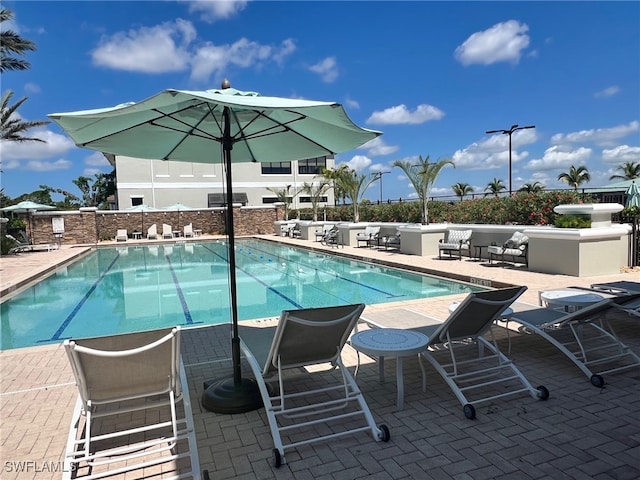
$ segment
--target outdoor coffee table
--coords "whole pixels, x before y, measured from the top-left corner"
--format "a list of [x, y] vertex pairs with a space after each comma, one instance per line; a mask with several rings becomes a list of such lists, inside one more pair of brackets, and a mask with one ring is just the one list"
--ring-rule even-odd
[[539, 295], [540, 304], [547, 307], [557, 309], [561, 309], [567, 312], [572, 312], [604, 300], [603, 296], [595, 293], [585, 292], [577, 290], [567, 289], [562, 290], [553, 290], [540, 292]]
[[[354, 334], [351, 338], [351, 345], [358, 351], [374, 357], [378, 357], [380, 382], [384, 382], [384, 357], [396, 357], [397, 409], [402, 411], [404, 402], [403, 361], [403, 357], [416, 355], [426, 349], [429, 339], [426, 335], [415, 331], [389, 328], [375, 328]], [[425, 371], [421, 361], [420, 364], [424, 380]]]

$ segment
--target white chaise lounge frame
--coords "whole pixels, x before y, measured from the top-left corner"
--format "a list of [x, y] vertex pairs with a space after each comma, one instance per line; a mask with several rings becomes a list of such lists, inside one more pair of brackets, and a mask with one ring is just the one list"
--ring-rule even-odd
[[[370, 431], [376, 441], [389, 441], [389, 429], [384, 425], [376, 426], [373, 416], [353, 376], [342, 362], [341, 351], [366, 305], [352, 305], [283, 311], [276, 329], [244, 327], [241, 331], [241, 348], [256, 378], [264, 404], [274, 444], [273, 457], [274, 466], [278, 467], [285, 463], [285, 451], [301, 446], [334, 439], [359, 432]], [[286, 391], [285, 370], [316, 366], [329, 363], [336, 383], [314, 389], [302, 391]], [[320, 424], [340, 425], [330, 433], [325, 433], [306, 439], [286, 443], [283, 437], [293, 438], [295, 432]], [[265, 361], [261, 361], [254, 355], [254, 351], [260, 351], [259, 343], [266, 338], [272, 338], [270, 349]], [[273, 394], [267, 383], [272, 378], [277, 379], [278, 391]], [[296, 398], [309, 400], [296, 405]], [[359, 418], [365, 420], [363, 425], [357, 422]], [[313, 339], [311, 345], [304, 340]], [[335, 398], [329, 398], [332, 393]]]
[[[186, 375], [180, 356], [180, 327], [169, 329], [87, 339], [65, 340], [64, 344], [76, 381], [79, 392], [70, 427], [65, 456], [63, 479], [71, 478], [96, 479], [119, 475], [186, 459], [190, 460], [190, 470], [180, 469], [180, 473], [171, 478], [185, 478], [200, 479], [200, 468]], [[132, 428], [126, 427], [105, 433], [94, 434], [94, 424], [98, 419], [125, 413], [146, 411], [168, 406], [171, 418]], [[100, 451], [100, 442], [121, 439], [122, 445]], [[147, 440], [127, 445], [128, 437], [143, 434]], [[187, 444], [186, 451], [178, 451], [178, 441]], [[81, 468], [87, 468], [89, 474], [75, 477]], [[178, 414], [177, 403], [182, 403], [182, 415]], [[95, 378], [102, 371], [104, 378]], [[157, 430], [157, 437], [151, 434]], [[167, 436], [168, 428], [172, 433]]]
[[603, 375], [626, 370], [640, 366], [640, 356], [620, 341], [607, 314], [610, 310], [629, 311], [623, 306], [640, 302], [640, 293], [609, 298], [574, 312], [568, 313], [548, 308], [534, 307], [517, 311], [505, 319], [508, 325], [511, 320], [521, 325], [524, 332], [533, 332], [548, 341], [577, 366], [593, 385], [600, 388], [606, 384]]

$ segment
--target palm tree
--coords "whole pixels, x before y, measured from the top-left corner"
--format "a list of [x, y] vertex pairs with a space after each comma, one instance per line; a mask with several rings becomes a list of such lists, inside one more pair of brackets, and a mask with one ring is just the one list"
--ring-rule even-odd
[[452, 184], [452, 189], [456, 196], [460, 197], [460, 200], [463, 200], [464, 196], [471, 194], [474, 190], [472, 186], [467, 183], [463, 183], [459, 182], [453, 185]]
[[332, 187], [334, 188], [334, 203], [337, 207], [338, 203], [338, 199], [342, 199], [344, 205], [346, 196], [344, 191], [341, 188], [337, 180], [348, 171], [350, 170], [347, 164], [342, 164], [338, 167], [333, 169], [323, 169], [323, 176], [332, 183]]
[[558, 175], [558, 180], [564, 181], [576, 191], [581, 184], [586, 183], [590, 181], [590, 175], [587, 168], [585, 166], [581, 166], [577, 168], [572, 165], [570, 168], [569, 172], [565, 172]]
[[288, 216], [289, 214], [289, 206], [293, 198], [298, 192], [291, 195], [290, 193], [291, 185], [287, 185], [284, 189], [272, 188], [268, 188], [266, 189], [272, 192], [276, 195], [278, 201], [283, 203], [284, 205], [285, 220], [289, 220]]
[[392, 166], [401, 168], [412, 184], [422, 204], [422, 223], [428, 224], [428, 197], [429, 191], [443, 167], [447, 165], [452, 165], [455, 169], [455, 164], [450, 159], [442, 159], [435, 163], [431, 163], [428, 155], [425, 159], [419, 156], [419, 164], [414, 164], [409, 161], [396, 160]]
[[46, 121], [23, 121], [16, 113], [17, 109], [28, 99], [24, 97], [13, 105], [8, 105], [13, 93], [11, 90], [7, 90], [2, 96], [0, 103], [0, 140], [18, 142], [34, 141], [46, 143], [45, 140], [35, 137], [24, 136], [25, 132], [32, 128], [44, 126], [51, 122]]
[[302, 192], [310, 196], [313, 214], [313, 221], [316, 222], [317, 220], [317, 216], [318, 204], [327, 191], [331, 187], [328, 180], [324, 178], [320, 178], [319, 183], [309, 183], [305, 182], [302, 188]]
[[635, 179], [640, 178], [640, 163], [632, 162], [626, 162], [620, 165], [615, 169], [622, 171], [622, 174], [615, 174], [608, 179], [612, 180], [616, 179], [627, 180], [631, 180]]
[[[28, 51], [32, 51], [36, 50], [36, 45], [32, 41], [22, 38], [15, 32], [11, 30], [6, 30], [0, 27], [0, 73], [9, 70], [26, 70], [30, 68], [30, 63], [11, 55], [23, 55]], [[13, 18], [13, 12], [3, 7], [0, 11], [0, 24]]]
[[342, 169], [335, 181], [339, 188], [344, 192], [345, 196], [352, 201], [354, 218], [354, 222], [359, 222], [359, 202], [369, 186], [378, 179], [377, 173], [365, 174], [359, 174], [353, 170], [347, 167], [346, 169]]
[[497, 198], [499, 195], [501, 191], [506, 190], [506, 186], [504, 185], [503, 181], [494, 177], [494, 179], [490, 182], [486, 186], [484, 191], [489, 193], [493, 195]]
[[544, 185], [537, 181], [532, 184], [530, 183], [526, 183], [518, 190], [519, 192], [534, 193], [538, 193], [542, 192], [545, 188]]

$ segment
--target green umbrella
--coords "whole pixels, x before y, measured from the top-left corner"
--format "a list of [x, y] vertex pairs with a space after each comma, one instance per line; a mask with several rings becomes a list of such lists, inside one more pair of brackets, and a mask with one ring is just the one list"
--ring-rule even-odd
[[626, 207], [640, 206], [640, 188], [633, 180], [626, 192]]
[[[379, 136], [381, 132], [361, 128], [352, 122], [340, 103], [262, 96], [255, 92], [245, 92], [233, 89], [225, 79], [220, 89], [202, 91], [166, 90], [139, 103], [128, 103], [109, 108], [48, 115], [71, 136], [77, 145], [110, 154], [142, 158], [205, 163], [224, 163], [227, 207], [233, 206], [232, 177], [232, 162], [280, 162], [332, 155], [353, 149]], [[232, 330], [233, 383], [225, 380], [211, 384], [203, 398], [203, 405], [210, 410], [221, 413], [239, 413], [259, 408], [261, 404], [255, 383], [241, 377], [237, 306], [235, 245], [232, 208], [226, 208], [228, 242], [229, 278]]]
[[17, 213], [28, 213], [29, 234], [28, 243], [32, 243], [33, 232], [31, 214], [38, 210], [56, 210], [55, 206], [37, 203], [32, 201], [23, 201], [16, 204], [1, 208], [0, 211], [10, 212]]

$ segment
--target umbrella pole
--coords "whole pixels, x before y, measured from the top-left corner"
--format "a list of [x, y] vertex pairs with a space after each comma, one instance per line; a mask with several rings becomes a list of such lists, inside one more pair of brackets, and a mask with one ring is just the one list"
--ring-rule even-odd
[[231, 151], [233, 147], [233, 141], [230, 134], [229, 109], [225, 106], [223, 114], [224, 125], [223, 146], [223, 158], [226, 171], [226, 222], [228, 241], [229, 284], [232, 322], [232, 338], [231, 342], [232, 352], [233, 377], [223, 379], [204, 382], [205, 390], [202, 397], [202, 404], [205, 409], [216, 413], [229, 414], [241, 413], [259, 409], [264, 405], [256, 382], [250, 379], [243, 379], [241, 374], [240, 343], [238, 328], [235, 240], [233, 210], [232, 176], [231, 169]]

